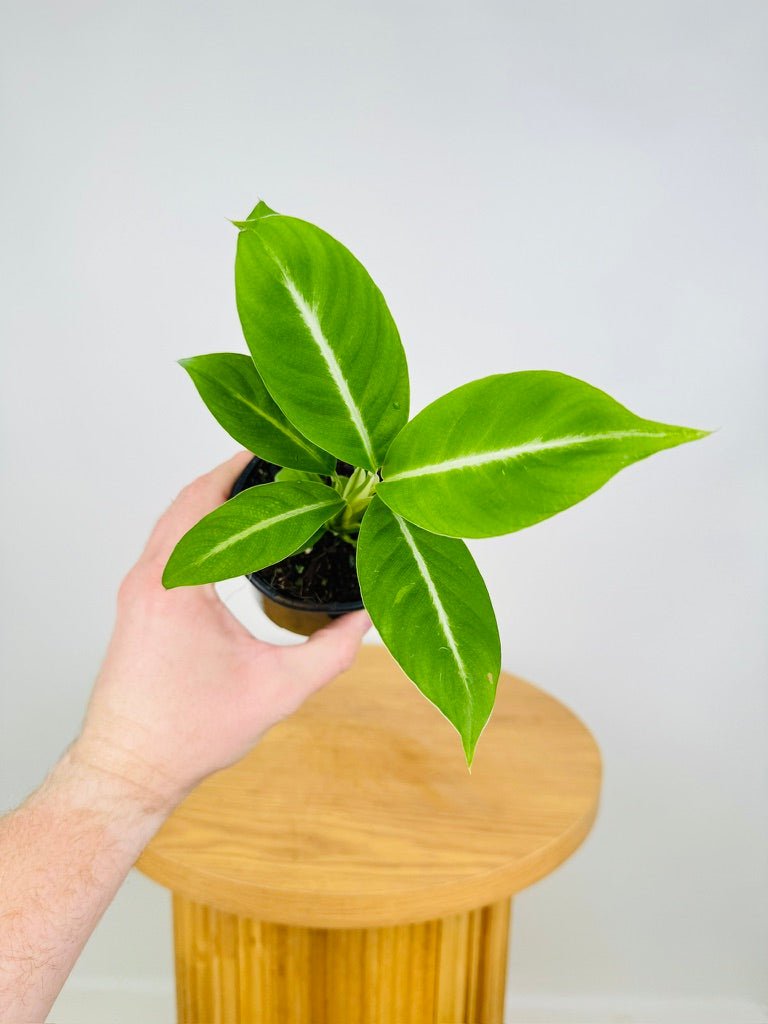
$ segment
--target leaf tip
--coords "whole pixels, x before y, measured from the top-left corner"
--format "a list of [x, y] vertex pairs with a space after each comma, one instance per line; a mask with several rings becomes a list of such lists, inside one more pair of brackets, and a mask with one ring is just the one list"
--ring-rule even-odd
[[239, 230], [246, 230], [251, 228], [261, 220], [267, 217], [278, 216], [277, 212], [271, 209], [261, 198], [245, 220], [232, 220], [228, 218], [229, 222]]
[[676, 427], [681, 443], [686, 443], [696, 441], [706, 437], [720, 429], [708, 430], [684, 426]]
[[462, 735], [462, 745], [466, 761], [468, 774], [472, 774], [472, 765], [476, 749], [477, 739]]
[[184, 584], [178, 578], [177, 574], [174, 570], [173, 561], [173, 555], [165, 565], [161, 579], [162, 585], [166, 591], [173, 589]]

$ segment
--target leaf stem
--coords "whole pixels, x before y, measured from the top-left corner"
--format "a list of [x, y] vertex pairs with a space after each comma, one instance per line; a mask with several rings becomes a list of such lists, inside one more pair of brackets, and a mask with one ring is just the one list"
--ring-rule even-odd
[[327, 529], [355, 547], [362, 518], [372, 499], [380, 479], [378, 473], [357, 467], [348, 478], [335, 473], [331, 477], [331, 484], [345, 500], [346, 505], [329, 523]]

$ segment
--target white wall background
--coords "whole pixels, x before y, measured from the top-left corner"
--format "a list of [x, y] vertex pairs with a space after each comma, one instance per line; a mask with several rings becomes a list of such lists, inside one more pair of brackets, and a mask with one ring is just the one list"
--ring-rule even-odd
[[[232, 449], [173, 360], [200, 352], [242, 348], [231, 285], [235, 233], [224, 218], [243, 216], [256, 198], [325, 226], [362, 257], [388, 298], [410, 355], [415, 409], [467, 379], [512, 369], [553, 368], [584, 377], [647, 417], [722, 430], [705, 442], [663, 454], [627, 471], [586, 503], [525, 533], [472, 545], [497, 605], [508, 667], [544, 685], [584, 716], [603, 746], [606, 770], [602, 815], [587, 845], [562, 870], [518, 898], [510, 972], [514, 1020], [765, 1020], [756, 1007], [766, 1001], [768, 791], [765, 671], [766, 358], [768, 7], [760, 2], [550, 2], [339, 2], [20, 1], [2, 4], [2, 479], [2, 710], [0, 805], [9, 806], [35, 785], [74, 733], [111, 626], [114, 592], [154, 519], [182, 484]], [[58, 1021], [171, 1019], [169, 912], [163, 891], [133, 877], [93, 939], [59, 1005]]]

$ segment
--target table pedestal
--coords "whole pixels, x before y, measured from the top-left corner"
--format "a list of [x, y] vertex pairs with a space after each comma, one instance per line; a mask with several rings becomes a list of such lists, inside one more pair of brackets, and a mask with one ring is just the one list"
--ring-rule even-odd
[[194, 1024], [501, 1024], [511, 897], [561, 864], [584, 841], [596, 814], [600, 785], [600, 756], [593, 737], [571, 711], [539, 689], [502, 672], [494, 711], [469, 774], [456, 733], [403, 675], [383, 647], [363, 648], [354, 666], [272, 730], [243, 760], [206, 780], [175, 810], [140, 857], [139, 868], [173, 892], [179, 1023]]
[[174, 911], [178, 1014], [180, 1024], [435, 1024], [502, 1024], [510, 909], [509, 898], [472, 911], [416, 924], [377, 928], [323, 929], [274, 924], [223, 912], [175, 894]]

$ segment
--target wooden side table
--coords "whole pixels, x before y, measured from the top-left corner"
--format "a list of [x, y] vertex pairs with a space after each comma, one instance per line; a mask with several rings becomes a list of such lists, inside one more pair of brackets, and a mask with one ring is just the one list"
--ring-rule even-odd
[[502, 1022], [511, 895], [557, 868], [586, 837], [596, 814], [600, 784], [600, 755], [591, 734], [567, 708], [532, 685], [503, 674], [494, 715], [479, 744], [472, 773], [468, 774], [456, 733], [410, 684], [383, 647], [363, 647], [355, 666], [272, 731], [243, 761], [203, 782], [175, 812], [142, 855], [139, 869], [173, 891], [178, 1020], [183, 1024], [498, 1024]]

